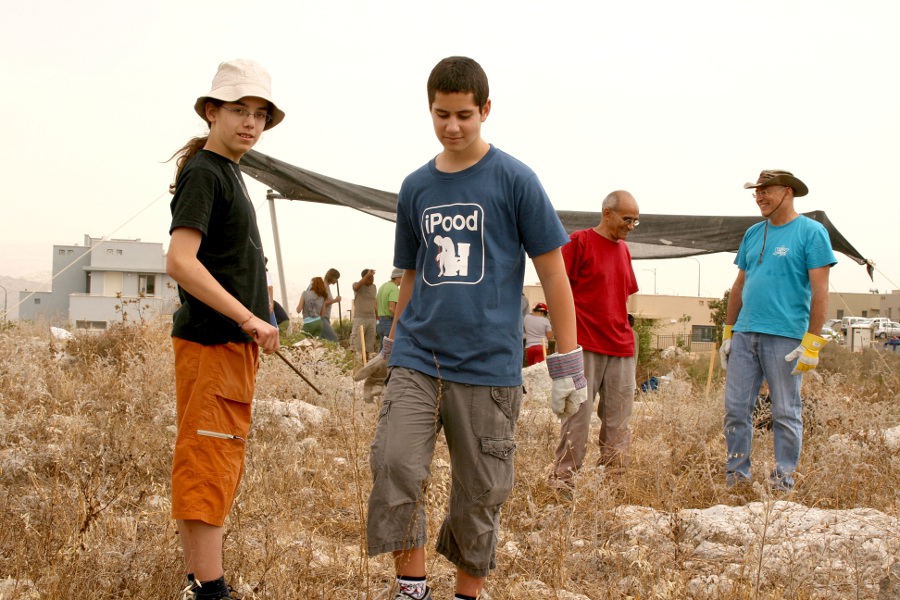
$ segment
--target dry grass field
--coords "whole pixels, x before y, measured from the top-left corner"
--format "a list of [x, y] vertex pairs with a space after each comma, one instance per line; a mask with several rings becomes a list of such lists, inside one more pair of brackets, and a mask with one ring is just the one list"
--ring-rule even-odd
[[[0, 597], [4, 599], [176, 599], [182, 581], [180, 549], [169, 511], [169, 476], [175, 408], [171, 347], [166, 325], [140, 324], [63, 343], [51, 337], [46, 326], [19, 325], [0, 330]], [[693, 575], [716, 565], [700, 564], [684, 551], [678, 518], [668, 521], [672, 543], [663, 547], [627, 538], [622, 507], [646, 507], [667, 515], [690, 509], [775, 502], [761, 485], [737, 497], [723, 487], [722, 379], [717, 370], [708, 399], [705, 394], [708, 357], [681, 356], [652, 366], [657, 374], [673, 372], [674, 382], [642, 400], [635, 413], [632, 467], [625, 474], [605, 477], [601, 469], [586, 468], [571, 503], [556, 497], [546, 479], [559, 428], [539, 387], [529, 390], [519, 425], [516, 487], [504, 510], [497, 568], [489, 578], [485, 596], [493, 600], [558, 599], [692, 598]], [[248, 599], [384, 599], [393, 574], [389, 557], [367, 558], [364, 551], [365, 509], [370, 483], [368, 448], [376, 418], [376, 406], [361, 402], [361, 389], [350, 380], [343, 349], [314, 347], [288, 350], [292, 359], [324, 392], [319, 397], [275, 356], [262, 359], [245, 475], [233, 513], [226, 524], [226, 567], [228, 579]], [[900, 458], [881, 433], [900, 424], [900, 356], [874, 350], [854, 355], [831, 345], [825, 349], [819, 371], [805, 379], [806, 434], [797, 487], [787, 500], [816, 509], [868, 508], [900, 518]], [[764, 581], [758, 576], [769, 558], [749, 547], [740, 573], [716, 598], [890, 598], [893, 587], [863, 578], [835, 583], [834, 588], [799, 577]], [[439, 444], [427, 497], [433, 540], [449, 489], [449, 464], [444, 444]], [[429, 549], [429, 572], [435, 598], [452, 598], [453, 567]], [[772, 462], [772, 433], [760, 430], [754, 444], [755, 477], [761, 478]], [[882, 532], [896, 550], [899, 531]], [[835, 439], [859, 441], [836, 451]], [[326, 410], [296, 409], [302, 401]], [[596, 446], [588, 454], [589, 465], [597, 459]]]

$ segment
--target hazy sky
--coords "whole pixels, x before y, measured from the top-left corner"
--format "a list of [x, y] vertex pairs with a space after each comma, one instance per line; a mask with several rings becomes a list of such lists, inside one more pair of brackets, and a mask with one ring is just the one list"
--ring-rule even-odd
[[[483, 129], [484, 138], [533, 167], [558, 209], [599, 211], [599, 201], [613, 189], [633, 192], [643, 213], [759, 215], [750, 193], [741, 188], [764, 168], [790, 169], [811, 188], [796, 204], [799, 211], [823, 209], [852, 244], [878, 264], [874, 284], [859, 266], [842, 255], [832, 274], [832, 289], [859, 292], [900, 288], [896, 176], [900, 154], [900, 89], [898, 78], [900, 2], [834, 1], [540, 2], [525, 0], [484, 2], [244, 1], [0, 0], [0, 103], [8, 142], [0, 148], [4, 217], [0, 222], [0, 274], [16, 276], [50, 269], [52, 244], [81, 243], [85, 234], [168, 243], [169, 193], [174, 164], [164, 162], [191, 136], [205, 134], [205, 126], [191, 109], [196, 98], [207, 93], [218, 62], [252, 57], [272, 74], [274, 97], [288, 117], [256, 144], [260, 152], [329, 176], [388, 191], [397, 191], [404, 176], [441, 151], [428, 118], [425, 82], [432, 66], [445, 55], [469, 55], [480, 62], [490, 78], [493, 109]], [[283, 201], [276, 208], [291, 309], [310, 278], [333, 266], [344, 272], [341, 290], [349, 299], [351, 282], [366, 266], [378, 269], [377, 284], [390, 276], [394, 225], [349, 209]], [[710, 295], [720, 295], [734, 280], [733, 254], [634, 263], [642, 293], [697, 294]], [[264, 187], [248, 177], [269, 256], [276, 255]], [[537, 280], [530, 269], [525, 283]]]

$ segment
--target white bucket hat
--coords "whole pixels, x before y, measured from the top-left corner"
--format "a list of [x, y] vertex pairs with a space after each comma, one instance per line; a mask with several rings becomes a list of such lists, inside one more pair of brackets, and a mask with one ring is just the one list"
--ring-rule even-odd
[[271, 106], [272, 120], [264, 126], [265, 131], [277, 125], [283, 120], [285, 113], [277, 107], [272, 99], [271, 88], [271, 78], [267, 70], [254, 61], [245, 59], [238, 59], [221, 63], [213, 80], [210, 92], [206, 95], [198, 98], [194, 106], [196, 113], [209, 124], [205, 114], [205, 105], [208, 99], [213, 99], [228, 102], [235, 102], [245, 97], [258, 97], [267, 101]]

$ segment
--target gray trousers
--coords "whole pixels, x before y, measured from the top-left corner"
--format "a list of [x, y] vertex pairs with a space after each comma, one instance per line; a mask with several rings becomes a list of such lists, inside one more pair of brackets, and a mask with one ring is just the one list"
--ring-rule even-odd
[[369, 359], [375, 351], [375, 341], [376, 319], [373, 317], [353, 317], [351, 327], [350, 344], [351, 350], [357, 353], [361, 353], [361, 344], [359, 338], [359, 329], [361, 325], [364, 331], [364, 339], [366, 351]]
[[588, 400], [584, 402], [577, 413], [561, 421], [560, 438], [557, 450], [554, 477], [570, 484], [575, 474], [582, 466], [586, 453], [594, 397], [599, 393], [597, 413], [602, 422], [599, 436], [600, 464], [621, 467], [628, 466], [631, 437], [630, 425], [635, 387], [635, 360], [633, 356], [617, 357], [584, 351], [585, 374], [588, 385]]
[[500, 522], [500, 509], [512, 490], [514, 477], [515, 430], [522, 399], [522, 386], [506, 387], [477, 386], [440, 380], [414, 370], [396, 367], [390, 370], [370, 455], [370, 463], [374, 481], [368, 505], [367, 542], [369, 555], [421, 547], [427, 542], [425, 495], [437, 436], [443, 427], [451, 460], [451, 485], [448, 510], [438, 536], [436, 551], [473, 576], [486, 576], [495, 565], [495, 554]]

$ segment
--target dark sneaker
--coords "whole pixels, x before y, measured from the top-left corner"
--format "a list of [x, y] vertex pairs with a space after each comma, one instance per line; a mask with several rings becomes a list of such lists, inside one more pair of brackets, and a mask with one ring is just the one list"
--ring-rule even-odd
[[195, 581], [193, 575], [188, 575], [186, 578], [187, 583], [185, 588], [180, 592], [179, 596], [179, 600], [193, 600], [196, 598], [195, 593], [197, 586]]
[[211, 589], [204, 590], [200, 583], [191, 577], [188, 577], [188, 584], [181, 592], [178, 600], [240, 600], [239, 597], [231, 595], [233, 589], [224, 583], [224, 578], [210, 582], [205, 585]]
[[574, 498], [575, 492], [574, 484], [568, 481], [554, 477], [550, 479], [550, 487], [554, 496], [559, 500], [563, 502], [572, 502]]
[[734, 472], [726, 472], [726, 488], [730, 489], [744, 485], [749, 485], [751, 482], [751, 480], [738, 473]]

